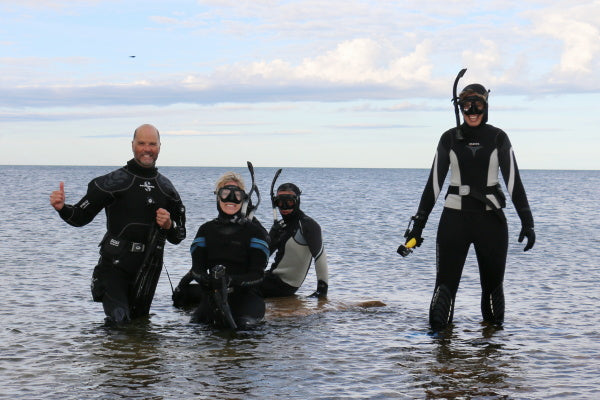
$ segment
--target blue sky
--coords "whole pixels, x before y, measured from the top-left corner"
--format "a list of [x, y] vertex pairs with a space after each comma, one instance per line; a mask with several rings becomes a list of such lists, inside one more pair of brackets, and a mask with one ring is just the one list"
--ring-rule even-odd
[[247, 159], [259, 167], [360, 167], [429, 168], [440, 134], [455, 124], [451, 101], [453, 80], [461, 68], [469, 69], [459, 86], [478, 81], [490, 89], [490, 122], [509, 133], [521, 169], [599, 169], [600, 83], [600, 1], [463, 1], [292, 0], [126, 1], [0, 0], [0, 164], [121, 165], [131, 157], [131, 133], [141, 123], [152, 123], [161, 131], [162, 147], [158, 165], [189, 166], [244, 166]]

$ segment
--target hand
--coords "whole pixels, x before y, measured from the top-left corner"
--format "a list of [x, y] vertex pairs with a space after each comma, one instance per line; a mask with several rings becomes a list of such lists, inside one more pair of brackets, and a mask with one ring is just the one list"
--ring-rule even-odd
[[527, 228], [523, 227], [522, 228], [518, 238], [518, 242], [520, 243], [523, 241], [525, 237], [527, 238], [527, 242], [523, 250], [523, 251], [527, 251], [529, 250], [534, 246], [536, 238], [535, 232], [532, 226]]
[[158, 208], [156, 211], [156, 222], [159, 227], [166, 230], [170, 229], [172, 225], [172, 221], [170, 217], [170, 214], [166, 209], [162, 208]]
[[199, 268], [196, 270], [192, 269], [192, 278], [203, 288], [209, 288], [210, 286], [210, 279], [207, 271]]
[[270, 230], [270, 235], [273, 234], [281, 235], [284, 231], [286, 226], [285, 222], [283, 220], [279, 220], [274, 222]]
[[317, 289], [316, 291], [309, 296], [310, 297], [325, 298], [327, 295], [328, 288], [328, 284], [322, 280], [318, 280]]
[[50, 203], [52, 207], [54, 207], [55, 210], [59, 211], [64, 207], [65, 201], [64, 182], [61, 181], [59, 184], [59, 190], [55, 191], [52, 192], [50, 196]]
[[175, 307], [179, 307], [183, 306], [184, 300], [184, 294], [179, 285], [174, 289], [172, 296], [173, 304]]
[[426, 217], [418, 213], [410, 219], [413, 221], [412, 229], [408, 229], [404, 235], [408, 242], [410, 239], [414, 238], [416, 241], [415, 247], [419, 247], [423, 243], [422, 232], [424, 228], [427, 221], [427, 217]]
[[270, 244], [271, 248], [276, 248], [278, 245], [281, 239], [281, 237], [285, 231], [285, 227], [286, 227], [285, 223], [282, 219], [281, 221], [275, 221], [272, 226], [269, 232]]

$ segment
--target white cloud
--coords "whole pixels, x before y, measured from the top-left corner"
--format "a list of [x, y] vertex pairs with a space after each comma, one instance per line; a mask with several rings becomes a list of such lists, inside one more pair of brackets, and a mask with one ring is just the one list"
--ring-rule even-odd
[[563, 51], [560, 57], [560, 61], [557, 66], [557, 70], [560, 74], [581, 73], [586, 74], [597, 73], [600, 59], [600, 0], [581, 5], [574, 5], [570, 7], [552, 8], [543, 12], [532, 13], [534, 24], [533, 31], [541, 35], [549, 36], [563, 43]]
[[[275, 85], [295, 85], [303, 82], [348, 85], [360, 85], [367, 84], [396, 86], [400, 87], [413, 86], [415, 82], [427, 82], [431, 80], [431, 72], [433, 67], [429, 59], [430, 43], [425, 41], [416, 45], [413, 52], [391, 58], [389, 54], [397, 54], [398, 50], [385, 43], [366, 38], [345, 41], [339, 44], [334, 49], [311, 58], [306, 58], [297, 65], [293, 65], [287, 61], [279, 59], [268, 61], [253, 62], [247, 65], [241, 64], [224, 67], [220, 69], [215, 76], [220, 80], [231, 79], [233, 76], [235, 81], [244, 83], [271, 82]], [[191, 83], [195, 79], [188, 79]]]

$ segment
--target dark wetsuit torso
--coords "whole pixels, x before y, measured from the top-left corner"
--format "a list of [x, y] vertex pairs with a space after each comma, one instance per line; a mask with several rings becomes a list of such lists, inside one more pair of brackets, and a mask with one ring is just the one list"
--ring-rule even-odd
[[304, 282], [310, 267], [313, 258], [315, 262], [315, 268], [318, 280], [328, 283], [328, 271], [327, 258], [322, 239], [321, 229], [318, 223], [298, 209], [292, 218], [286, 219], [283, 231], [271, 229], [270, 234], [271, 243], [270, 248], [271, 252], [276, 252], [274, 261], [261, 286], [261, 291], [265, 297], [276, 297], [293, 295]]
[[[227, 217], [220, 217], [202, 225], [199, 229], [190, 249], [192, 258], [192, 273], [185, 276], [179, 285], [185, 285], [189, 282], [192, 275], [197, 279], [208, 274], [209, 269], [217, 265], [223, 265], [226, 269], [226, 273], [231, 279], [230, 287], [234, 290], [229, 294], [228, 301], [234, 319], [239, 327], [247, 326], [259, 321], [264, 317], [265, 305], [263, 298], [257, 293], [257, 285], [262, 281], [265, 268], [269, 259], [268, 240], [266, 232], [257, 220], [246, 221], [233, 220]], [[209, 303], [204, 296], [200, 305], [194, 313], [193, 321], [211, 323], [217, 319], [213, 314], [215, 310], [210, 308]]]
[[449, 168], [451, 172], [450, 185], [438, 229], [436, 242], [437, 250], [437, 272], [435, 288], [430, 310], [430, 323], [435, 327], [444, 326], [452, 321], [454, 301], [469, 247], [473, 243], [477, 255], [482, 288], [481, 309], [485, 320], [494, 323], [502, 323], [504, 315], [503, 281], [508, 243], [508, 231], [505, 217], [501, 209], [506, 205], [498, 180], [498, 171], [501, 171], [508, 191], [523, 225], [527, 227], [533, 227], [533, 219], [509, 138], [505, 132], [489, 124], [483, 124], [473, 129], [463, 123], [461, 127], [465, 140], [457, 140], [454, 128], [444, 133], [440, 139], [429, 178], [419, 204], [418, 214], [429, 215], [440, 192]]
[[171, 182], [154, 168], [142, 168], [134, 160], [130, 160], [127, 165], [106, 175], [95, 178], [89, 183], [86, 195], [76, 205], [66, 205], [58, 212], [62, 219], [73, 226], [82, 226], [92, 221], [103, 208], [106, 214], [107, 233], [101, 243], [100, 260], [94, 271], [92, 286], [93, 300], [102, 301], [106, 315], [117, 322], [122, 322], [139, 315], [130, 316], [130, 295], [136, 275], [144, 259], [144, 254], [151, 229], [155, 224], [157, 208], [163, 208], [169, 211], [173, 224], [172, 228], [163, 233], [167, 240], [175, 245], [186, 237], [185, 222], [185, 209], [179, 196]]

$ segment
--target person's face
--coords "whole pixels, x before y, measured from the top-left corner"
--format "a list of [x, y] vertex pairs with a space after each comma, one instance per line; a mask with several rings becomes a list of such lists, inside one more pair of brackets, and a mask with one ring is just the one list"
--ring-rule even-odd
[[132, 147], [134, 158], [141, 166], [149, 168], [154, 166], [160, 151], [160, 144], [158, 134], [153, 126], [143, 126], [138, 129], [132, 142]]
[[[289, 209], [282, 209], [282, 208], [278, 206], [280, 214], [283, 216], [288, 215], [294, 212], [294, 210], [293, 208]], [[285, 191], [278, 191], [276, 195], [276, 196], [283, 195], [287, 195], [296, 196], [296, 193], [292, 191], [288, 191], [284, 190]]]
[[485, 101], [477, 96], [469, 96], [465, 99], [461, 100], [460, 105], [462, 114], [465, 122], [468, 126], [473, 127], [479, 126], [483, 120], [485, 109]]
[[476, 127], [480, 125], [483, 119], [483, 114], [472, 114], [468, 115], [463, 112], [463, 114], [464, 120], [467, 125], [471, 127]]
[[[220, 208], [225, 214], [229, 215], [233, 215], [240, 211], [240, 210], [242, 206], [242, 200], [238, 203], [223, 201], [219, 196], [219, 200], [218, 198]], [[224, 186], [234, 186], [239, 187], [238, 183], [234, 181], [227, 181]]]

